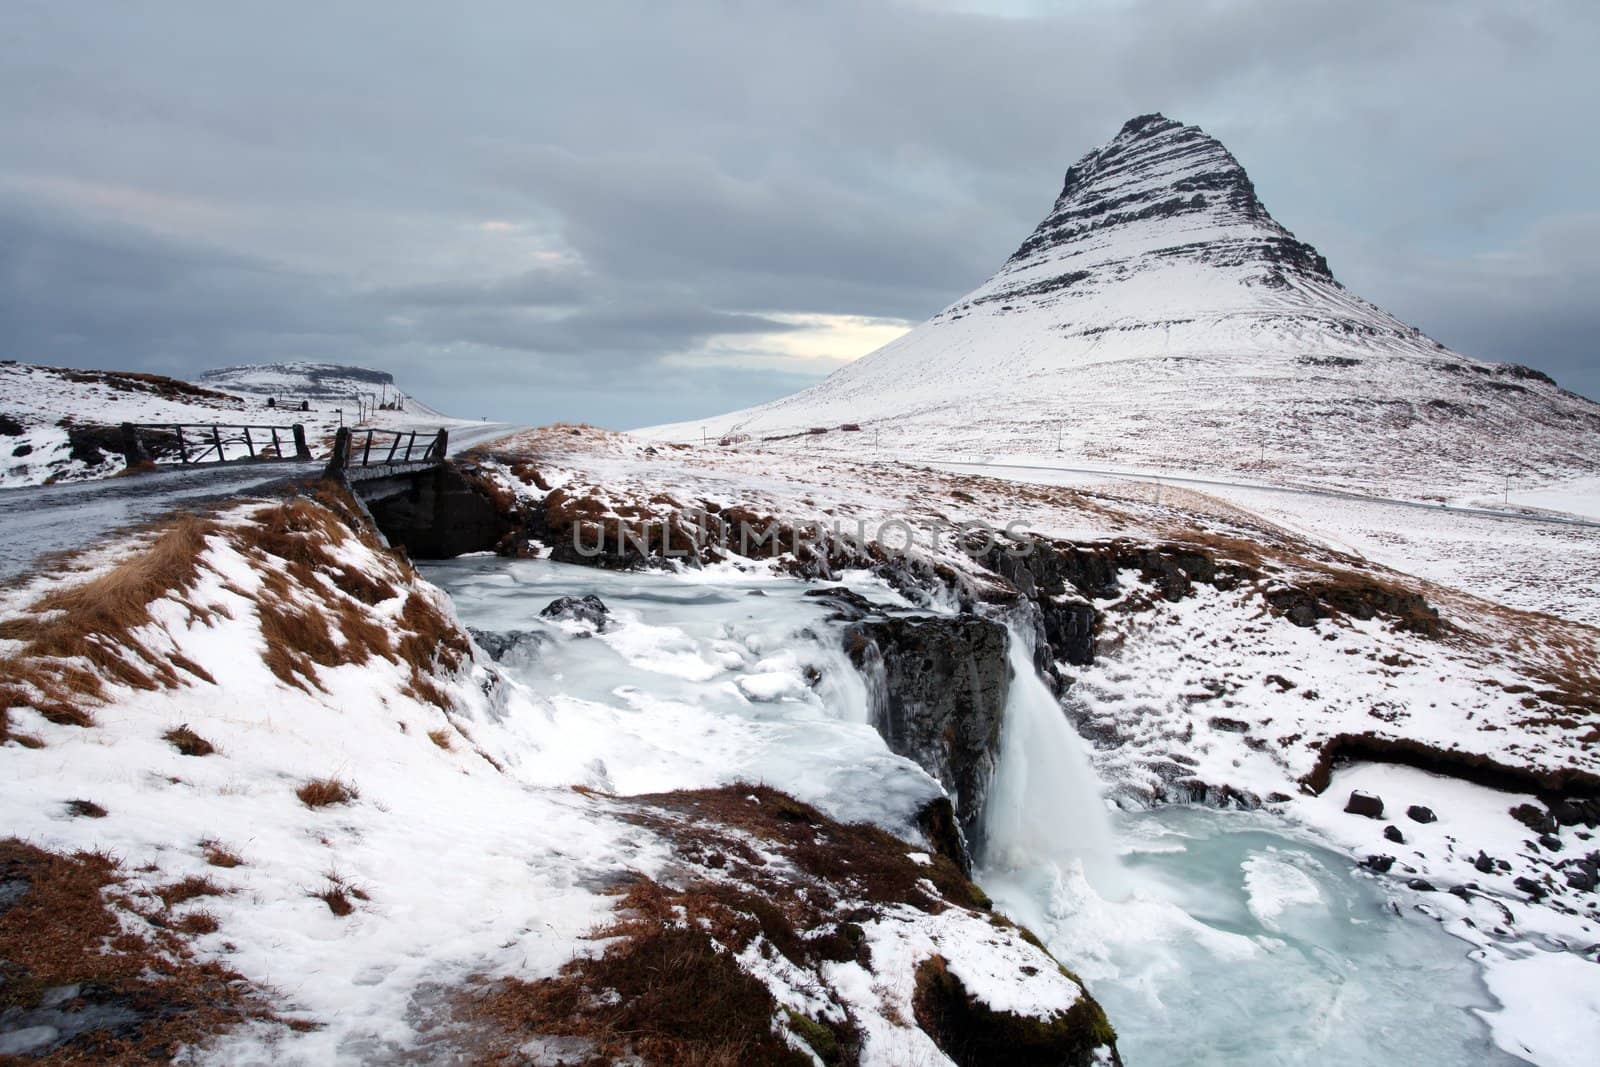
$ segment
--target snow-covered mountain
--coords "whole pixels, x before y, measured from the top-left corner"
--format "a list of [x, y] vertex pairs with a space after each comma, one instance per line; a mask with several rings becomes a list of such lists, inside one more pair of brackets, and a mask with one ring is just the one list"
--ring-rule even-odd
[[[1170, 470], [1230, 471], [1269, 480], [1430, 495], [1500, 484], [1508, 472], [1527, 484], [1559, 480], [1600, 468], [1600, 407], [1528, 367], [1485, 362], [1457, 354], [1342, 287], [1318, 252], [1272, 219], [1239, 161], [1205, 132], [1155, 114], [1131, 119], [1113, 139], [1072, 165], [1051, 212], [992, 278], [914, 330], [798, 394], [730, 415], [642, 431], [653, 438], [700, 440], [702, 433], [759, 438], [804, 433], [813, 446], [912, 454], [1043, 456]], [[854, 423], [866, 434], [839, 430]]]

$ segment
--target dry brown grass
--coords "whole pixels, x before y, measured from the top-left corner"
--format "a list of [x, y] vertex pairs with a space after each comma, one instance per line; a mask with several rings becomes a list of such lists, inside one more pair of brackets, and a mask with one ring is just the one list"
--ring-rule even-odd
[[[364, 529], [349, 529], [327, 502], [296, 498], [258, 512], [252, 522], [231, 535], [240, 551], [265, 563], [262, 588], [255, 598], [265, 647], [264, 662], [281, 681], [309, 693], [322, 688], [318, 669], [362, 664], [375, 657], [408, 665], [411, 676], [403, 691], [416, 699], [448, 710], [452, 701], [432, 677], [438, 671], [453, 672], [470, 660], [470, 639], [448, 616], [419, 592], [409, 591], [392, 625], [369, 609], [401, 595], [401, 588], [417, 576], [402, 556], [383, 550]], [[352, 538], [359, 539], [380, 562], [381, 573], [366, 573], [338, 560], [331, 550]]]
[[46, 1065], [105, 1063], [130, 1064], [166, 1064], [180, 1047], [201, 1043], [249, 1020], [272, 1020], [271, 1012], [239, 975], [216, 963], [197, 963], [178, 931], [152, 927], [140, 934], [125, 928], [108, 903], [120, 881], [116, 862], [100, 853], [54, 854], [12, 839], [0, 842], [0, 881], [20, 882], [28, 888], [0, 917], [0, 945], [4, 946], [5, 983], [0, 983], [0, 1011], [26, 1012], [36, 1008], [45, 992], [65, 986], [79, 986], [79, 996], [62, 1007], [70, 1012], [103, 1004], [132, 1011], [134, 1020], [84, 1032], [27, 1063]]
[[106, 809], [100, 805], [91, 801], [79, 798], [67, 801], [65, 806], [69, 814], [75, 817], [94, 818], [104, 818], [108, 813]]
[[787, 1046], [770, 1028], [778, 1006], [769, 990], [716, 945], [711, 936], [691, 920], [686, 926], [674, 912], [675, 897], [650, 880], [640, 879], [620, 901], [618, 921], [596, 936], [619, 939], [599, 957], [574, 960], [557, 978], [531, 983], [509, 981], [499, 984], [472, 1006], [475, 1013], [513, 1034], [555, 1034], [582, 1037], [595, 1044], [594, 1064], [636, 1057], [659, 1067], [744, 1067], [751, 1064], [801, 1066], [811, 1061]]
[[328, 882], [324, 888], [308, 894], [312, 897], [323, 901], [335, 916], [346, 917], [355, 910], [355, 901], [369, 901], [370, 896], [363, 888], [349, 881], [337, 871], [330, 871], [325, 876]]
[[451, 751], [453, 747], [452, 732], [444, 729], [429, 730], [427, 736], [436, 746], [445, 751]]
[[201, 757], [216, 753], [215, 746], [192, 730], [186, 723], [163, 733], [163, 739], [170, 743], [184, 756]]
[[224, 895], [227, 890], [208, 877], [191, 875], [155, 890], [155, 894], [168, 909], [199, 897]]
[[193, 935], [202, 935], [216, 932], [220, 927], [220, 923], [214, 913], [206, 910], [190, 911], [171, 924], [172, 928], [186, 934]]
[[336, 778], [329, 777], [306, 782], [296, 790], [296, 795], [307, 807], [318, 808], [332, 805], [349, 803], [359, 797], [359, 792], [354, 785], [346, 783]]
[[243, 865], [243, 859], [236, 851], [214, 840], [209, 839], [200, 843], [202, 852], [207, 863], [212, 866], [229, 869]]
[[179, 672], [204, 681], [214, 681], [200, 667], [175, 652], [152, 650], [136, 638], [135, 631], [152, 623], [151, 605], [166, 597], [182, 598], [197, 576], [206, 538], [218, 529], [211, 519], [181, 514], [156, 527], [147, 543], [102, 573], [50, 591], [33, 603], [24, 614], [0, 621], [0, 636], [21, 642], [22, 649], [0, 660], [0, 701], [13, 706], [32, 706], [53, 723], [90, 727], [94, 721], [86, 705], [105, 700], [107, 681], [146, 691], [177, 687], [184, 681]]

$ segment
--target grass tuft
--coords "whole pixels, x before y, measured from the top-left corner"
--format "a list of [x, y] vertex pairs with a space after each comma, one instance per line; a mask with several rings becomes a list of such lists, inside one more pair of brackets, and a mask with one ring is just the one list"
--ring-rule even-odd
[[333, 777], [308, 781], [296, 790], [296, 795], [307, 807], [316, 808], [347, 803], [359, 797], [359, 791], [353, 786]]
[[230, 869], [243, 865], [243, 859], [238, 853], [216, 841], [209, 839], [200, 843], [202, 852], [207, 863], [212, 866], [226, 869]]
[[156, 889], [155, 893], [169, 909], [175, 906], [200, 897], [222, 895], [227, 891], [207, 876], [190, 875], [178, 881]]
[[183, 756], [203, 757], [217, 752], [215, 746], [194, 732], [186, 723], [168, 730], [162, 738], [172, 744]]
[[184, 933], [192, 935], [202, 935], [216, 932], [220, 927], [220, 923], [214, 913], [206, 910], [200, 910], [187, 913], [171, 924], [172, 928]]
[[66, 806], [68, 813], [75, 817], [100, 818], [106, 817], [108, 813], [105, 808], [91, 801], [84, 799], [73, 799], [66, 802]]

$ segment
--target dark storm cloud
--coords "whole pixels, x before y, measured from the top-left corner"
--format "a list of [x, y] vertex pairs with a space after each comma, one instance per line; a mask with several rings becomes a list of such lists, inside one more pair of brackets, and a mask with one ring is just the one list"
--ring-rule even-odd
[[100, 5], [92, 13], [63, 4], [12, 2], [0, 14], [0, 343], [9, 357], [183, 371], [250, 359], [327, 358], [382, 364], [437, 400], [506, 417], [576, 417], [617, 424], [683, 417], [782, 393], [804, 378], [771, 370], [694, 369], [661, 361], [729, 333], [758, 338], [791, 329], [782, 312], [923, 318], [988, 276], [1047, 210], [1066, 166], [1137, 113], [1156, 109], [1205, 127], [1234, 149], [1278, 219], [1321, 248], [1345, 284], [1470, 354], [1542, 365], [1579, 390], [1600, 394], [1593, 337], [1597, 242], [1560, 237], [1584, 225], [1600, 150], [1589, 136], [1589, 73], [1600, 21], [1589, 4], [1306, 2], [1008, 4], [921, 3], [477, 5]]

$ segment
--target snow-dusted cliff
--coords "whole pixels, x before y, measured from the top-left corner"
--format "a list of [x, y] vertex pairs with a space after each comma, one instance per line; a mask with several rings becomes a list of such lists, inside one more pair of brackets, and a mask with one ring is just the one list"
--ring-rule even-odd
[[[699, 441], [701, 434], [775, 436], [822, 428], [808, 443], [858, 452], [870, 438], [894, 453], [1046, 455], [1168, 469], [1246, 472], [1271, 480], [1419, 494], [1495, 484], [1510, 472], [1530, 484], [1593, 471], [1600, 460], [1600, 406], [1521, 366], [1482, 362], [1451, 351], [1339, 285], [1321, 255], [1271, 218], [1240, 163], [1215, 138], [1157, 114], [1128, 121], [1117, 136], [1073, 165], [1049, 215], [992, 278], [908, 334], [794, 396], [725, 416], [645, 431], [651, 437]], [[867, 436], [837, 430], [843, 424], [862, 424]]]

